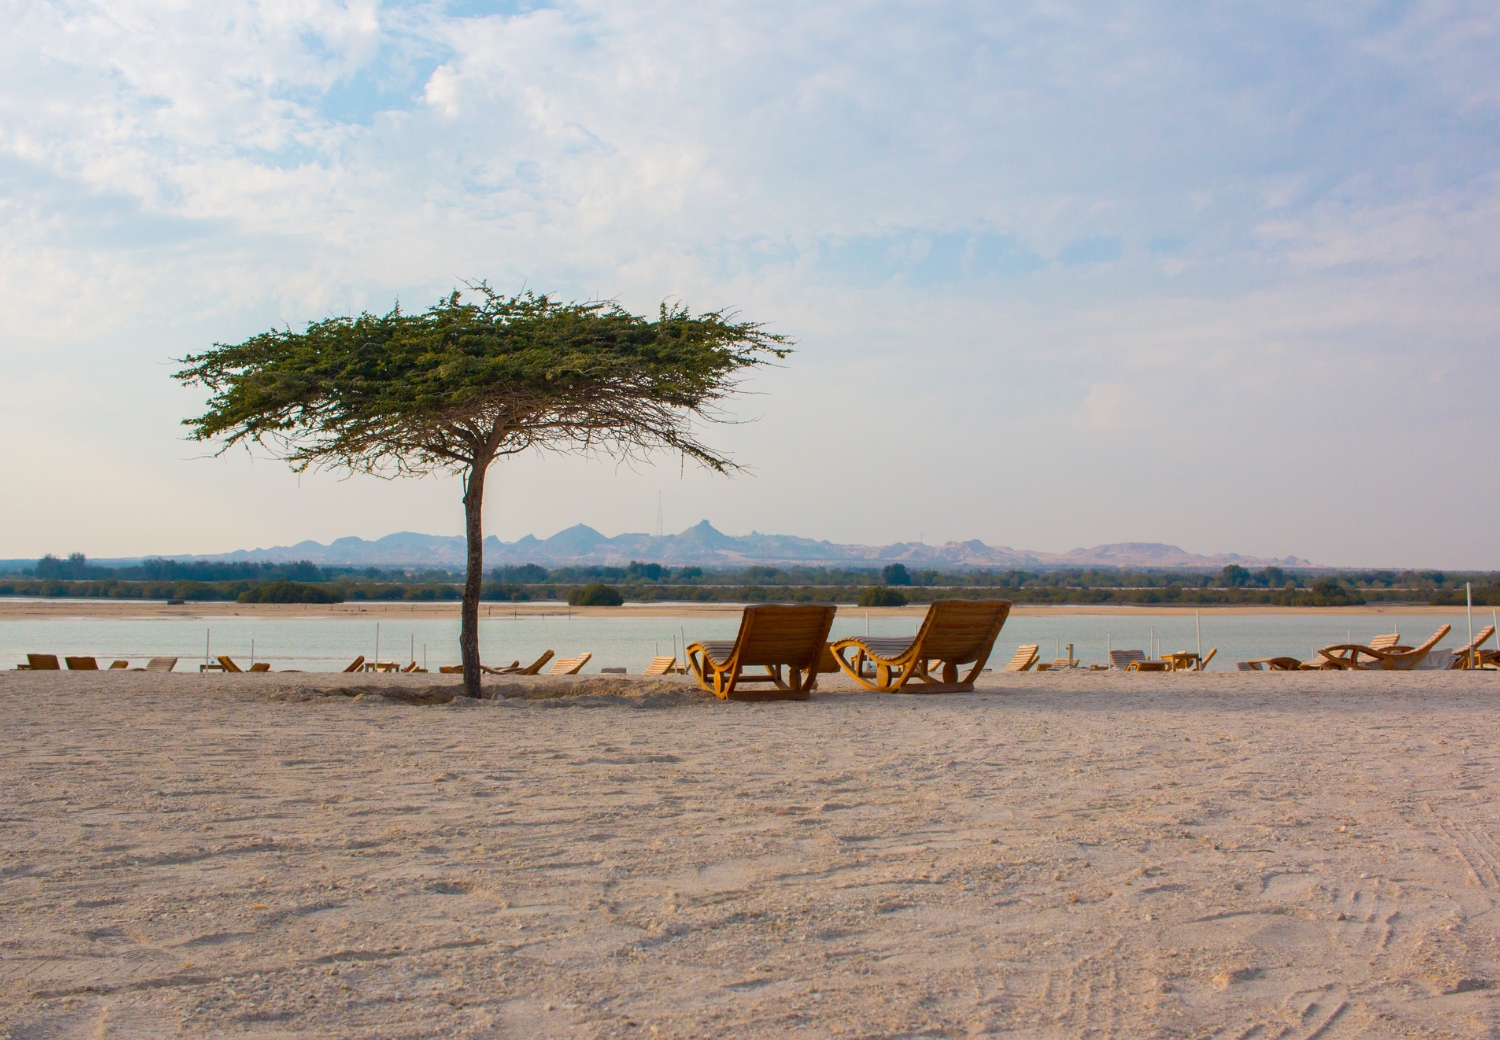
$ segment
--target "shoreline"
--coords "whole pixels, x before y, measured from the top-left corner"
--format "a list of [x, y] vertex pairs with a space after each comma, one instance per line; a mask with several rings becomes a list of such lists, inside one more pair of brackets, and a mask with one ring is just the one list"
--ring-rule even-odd
[[[131, 620], [169, 618], [189, 619], [235, 617], [330, 619], [369, 617], [398, 617], [427, 619], [458, 618], [461, 606], [457, 601], [423, 602], [397, 601], [390, 602], [354, 601], [338, 604], [244, 604], [222, 601], [195, 601], [171, 607], [163, 601], [59, 598], [55, 600], [0, 599], [0, 621], [40, 620], [77, 618]], [[1195, 611], [1218, 616], [1294, 615], [1317, 616], [1434, 615], [1464, 610], [1462, 606], [1433, 606], [1426, 604], [1368, 604], [1344, 607], [1282, 607], [1267, 605], [1118, 605], [1018, 604], [1011, 610], [1011, 617], [1073, 615], [1191, 617]], [[738, 617], [746, 604], [682, 602], [628, 603], [620, 607], [570, 607], [561, 601], [533, 601], [520, 603], [485, 602], [480, 605], [480, 617], [523, 616], [554, 616], [643, 618]], [[837, 610], [844, 617], [922, 617], [928, 604], [912, 604], [902, 607], [861, 607], [841, 603]]]

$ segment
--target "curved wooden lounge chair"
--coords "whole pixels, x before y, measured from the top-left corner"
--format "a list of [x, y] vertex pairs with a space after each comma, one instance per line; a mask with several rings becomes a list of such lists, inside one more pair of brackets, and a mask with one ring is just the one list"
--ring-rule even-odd
[[343, 670], [344, 673], [350, 673], [359, 672], [363, 670], [365, 662], [365, 658], [362, 654], [354, 660], [350, 665]]
[[[548, 671], [547, 675], [574, 675], [581, 671], [582, 667], [591, 659], [591, 652], [585, 652], [573, 658], [557, 659]], [[517, 674], [537, 674], [531, 672]], [[550, 650], [547, 656], [551, 656]]]
[[[1318, 654], [1335, 668], [1361, 670], [1409, 670], [1415, 667], [1451, 629], [1451, 625], [1445, 624], [1424, 643], [1414, 648], [1395, 646], [1387, 650], [1356, 644], [1338, 644], [1320, 649]], [[1362, 662], [1360, 658], [1369, 658], [1369, 663]]]
[[1039, 655], [1039, 644], [1024, 644], [1019, 646], [1012, 658], [1001, 670], [1006, 671], [1026, 671], [1030, 669], [1037, 663]]
[[1265, 659], [1256, 659], [1238, 664], [1239, 670], [1270, 671], [1298, 671], [1303, 663], [1297, 659], [1289, 657], [1274, 657]]
[[1447, 667], [1451, 669], [1466, 669], [1484, 664], [1486, 657], [1493, 657], [1495, 651], [1485, 652], [1480, 649], [1495, 633], [1496, 629], [1493, 624], [1486, 627], [1468, 644], [1456, 651], [1454, 656], [1450, 661]]
[[75, 657], [69, 656], [64, 659], [69, 670], [99, 670], [97, 660], [93, 657]]
[[463, 665], [453, 665], [451, 666], [440, 666], [439, 671], [440, 674], [462, 674], [463, 670]]
[[656, 656], [643, 672], [644, 676], [652, 676], [674, 674], [678, 674], [678, 667], [674, 656]]
[[482, 673], [496, 675], [504, 674], [520, 668], [520, 664], [519, 660], [514, 660], [510, 666], [503, 666], [498, 668], [481, 665], [480, 669]]
[[506, 670], [505, 674], [534, 675], [540, 674], [542, 667], [553, 658], [554, 652], [549, 649], [530, 665], [523, 668], [519, 666], [519, 661], [512, 665], [510, 669]]
[[[826, 604], [764, 604], [745, 607], [738, 635], [733, 641], [700, 641], [685, 648], [686, 663], [702, 688], [722, 699], [749, 700], [793, 699], [807, 700], [816, 684], [816, 677], [836, 608]], [[742, 690], [744, 683], [773, 683], [775, 690]], [[766, 675], [745, 674], [745, 668], [764, 667]], [[790, 673], [783, 679], [783, 669]]]
[[1111, 669], [1128, 670], [1132, 662], [1145, 661], [1145, 652], [1137, 650], [1123, 650], [1117, 651], [1111, 650], [1109, 653]]
[[28, 664], [26, 669], [35, 671], [42, 670], [61, 670], [61, 666], [57, 656], [49, 654], [27, 654]]
[[1172, 670], [1172, 662], [1168, 660], [1147, 660], [1143, 657], [1139, 659], [1131, 659], [1125, 670], [1131, 672], [1164, 672]]
[[[933, 601], [916, 635], [910, 638], [853, 637], [837, 641], [830, 648], [842, 671], [867, 689], [883, 692], [972, 692], [975, 678], [981, 673], [1012, 605], [1008, 600], [974, 601], [950, 599]], [[957, 667], [970, 664], [974, 667], [960, 680]], [[919, 680], [922, 685], [907, 687], [912, 678]], [[941, 664], [940, 677], [933, 674], [934, 666]], [[873, 676], [865, 665], [873, 663]]]
[[148, 672], [172, 672], [178, 660], [176, 657], [155, 657], [150, 659], [144, 670]]

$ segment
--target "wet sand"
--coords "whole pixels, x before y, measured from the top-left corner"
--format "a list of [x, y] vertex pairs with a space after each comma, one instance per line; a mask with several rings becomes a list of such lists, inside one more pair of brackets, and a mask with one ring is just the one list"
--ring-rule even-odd
[[15, 1037], [188, 1036], [493, 1037], [917, 1036], [1306, 1038], [1493, 1035], [1500, 954], [1497, 673], [1136, 675], [1061, 673], [986, 676], [972, 695], [878, 696], [828, 687], [809, 703], [729, 704], [703, 698], [682, 680], [534, 680], [491, 687], [521, 698], [421, 706], [388, 700], [451, 697], [451, 676], [59, 674], [1, 674], [0, 1035]]

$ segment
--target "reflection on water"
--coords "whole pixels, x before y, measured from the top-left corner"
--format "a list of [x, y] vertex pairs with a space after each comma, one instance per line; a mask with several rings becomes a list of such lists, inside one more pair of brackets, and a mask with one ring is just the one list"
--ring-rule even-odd
[[[208, 653], [230, 655], [245, 668], [253, 660], [270, 662], [275, 669], [340, 670], [357, 656], [376, 659], [376, 620], [332, 618], [285, 619], [225, 616], [190, 619], [72, 619], [0, 621], [0, 667], [11, 668], [29, 652], [94, 656], [106, 663], [121, 657], [139, 665], [150, 656], [179, 656], [179, 670], [194, 670]], [[529, 662], [549, 648], [562, 657], [589, 650], [594, 655], [585, 672], [616, 666], [637, 674], [658, 654], [681, 653], [683, 639], [732, 638], [738, 626], [738, 617], [570, 617], [561, 615], [480, 618], [481, 654], [488, 665]], [[1467, 617], [1462, 610], [1439, 615], [1259, 614], [1204, 611], [1202, 619], [1202, 649], [1219, 648], [1211, 669], [1233, 669], [1236, 660], [1283, 655], [1308, 660], [1316, 647], [1353, 640], [1363, 642], [1382, 632], [1399, 631], [1408, 645], [1419, 644], [1444, 622], [1454, 627], [1442, 646], [1459, 646], [1467, 641]], [[1148, 650], [1154, 637], [1163, 651], [1198, 649], [1194, 615], [1056, 614], [1010, 618], [1001, 634], [991, 664], [1004, 665], [1018, 643], [1040, 643], [1042, 661], [1064, 654], [1070, 642], [1084, 663], [1106, 663], [1106, 648]], [[458, 663], [458, 619], [379, 620], [379, 659], [386, 661], [417, 661], [431, 668]], [[869, 632], [880, 637], [914, 634], [919, 617], [870, 617]], [[833, 638], [865, 633], [866, 618], [846, 611], [834, 622]], [[1490, 623], [1490, 610], [1475, 613], [1475, 631]]]

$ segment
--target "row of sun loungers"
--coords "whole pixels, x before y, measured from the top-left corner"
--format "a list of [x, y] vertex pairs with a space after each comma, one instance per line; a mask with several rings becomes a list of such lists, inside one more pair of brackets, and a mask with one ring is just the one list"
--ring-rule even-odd
[[[1280, 671], [1325, 670], [1411, 670], [1416, 668], [1434, 652], [1434, 648], [1452, 629], [1446, 623], [1423, 643], [1415, 647], [1401, 645], [1398, 632], [1375, 637], [1367, 644], [1336, 644], [1320, 649], [1316, 658], [1304, 662], [1290, 656], [1258, 659], [1238, 663], [1239, 670]], [[1450, 652], [1445, 665], [1448, 670], [1500, 666], [1500, 650], [1483, 650], [1483, 645], [1495, 636], [1495, 625], [1488, 625], [1463, 647]]]
[[[121, 670], [159, 672], [171, 672], [179, 659], [175, 657], [152, 657], [144, 668], [130, 668], [128, 660], [115, 660], [104, 669], [101, 669], [95, 657], [67, 656], [62, 659], [68, 670]], [[44, 654], [27, 654], [27, 664], [17, 666], [17, 670], [46, 671], [61, 670], [63, 666], [56, 655]]]
[[[1012, 606], [1006, 601], [939, 600], [931, 605], [917, 633], [911, 637], [854, 637], [827, 642], [836, 608], [823, 604], [768, 604], [745, 607], [736, 639], [699, 641], [686, 647], [686, 668], [670, 656], [655, 656], [643, 675], [692, 674], [702, 688], [726, 699], [808, 699], [820, 674], [843, 672], [864, 688], [880, 692], [967, 692], [984, 667]], [[1305, 662], [1286, 656], [1239, 662], [1239, 670], [1404, 670], [1417, 667], [1452, 628], [1445, 625], [1418, 647], [1401, 646], [1399, 633], [1376, 637], [1367, 644], [1336, 644], [1319, 650], [1317, 659]], [[1109, 668], [1132, 672], [1205, 670], [1218, 651], [1213, 648], [1205, 655], [1180, 651], [1152, 661], [1140, 650], [1111, 650]], [[588, 652], [555, 661], [550, 649], [524, 668], [518, 660], [503, 668], [481, 667], [491, 675], [539, 675], [551, 660], [547, 675], [576, 675], [592, 657]], [[1481, 649], [1496, 633], [1491, 624], [1448, 659], [1449, 668], [1500, 667], [1500, 650]], [[1065, 669], [1080, 666], [1071, 653], [1048, 664], [1038, 663], [1039, 646], [1025, 643], [1001, 671]], [[424, 672], [417, 664], [369, 663], [361, 655], [343, 671]], [[199, 670], [234, 673], [270, 671], [263, 661], [243, 670], [226, 654], [215, 663], [201, 665]], [[24, 670], [60, 670], [57, 656], [30, 654]], [[95, 657], [65, 657], [69, 670], [100, 670]], [[143, 671], [172, 671], [178, 658], [153, 658]], [[129, 669], [128, 661], [116, 660], [108, 670]], [[440, 673], [462, 673], [462, 666], [442, 666]]]

